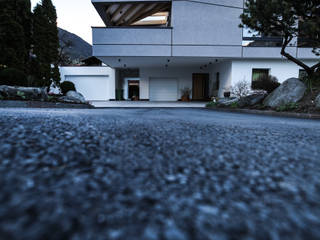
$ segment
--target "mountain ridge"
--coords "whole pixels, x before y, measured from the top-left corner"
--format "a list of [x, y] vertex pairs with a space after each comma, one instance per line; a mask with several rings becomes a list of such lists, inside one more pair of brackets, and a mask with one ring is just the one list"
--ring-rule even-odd
[[77, 35], [66, 30], [61, 28], [58, 28], [58, 32], [60, 47], [64, 55], [68, 57], [71, 60], [72, 64], [77, 64], [81, 62], [81, 60], [85, 59], [92, 56], [92, 45], [91, 45], [87, 42]]

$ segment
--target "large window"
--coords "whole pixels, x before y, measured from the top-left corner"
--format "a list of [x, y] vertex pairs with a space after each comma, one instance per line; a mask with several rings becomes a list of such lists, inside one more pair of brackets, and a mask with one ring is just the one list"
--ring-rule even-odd
[[303, 78], [304, 80], [306, 76], [307, 78], [307, 73], [304, 69], [300, 69], [299, 72], [299, 79], [303, 80]]
[[262, 77], [265, 77], [269, 75], [269, 73], [270, 69], [253, 69], [252, 72], [252, 82], [258, 80]]

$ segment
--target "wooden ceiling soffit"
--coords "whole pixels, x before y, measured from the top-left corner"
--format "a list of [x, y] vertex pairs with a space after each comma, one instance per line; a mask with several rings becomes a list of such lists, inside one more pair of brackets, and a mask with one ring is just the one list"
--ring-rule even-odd
[[151, 8], [145, 9], [143, 10], [145, 11], [140, 11], [140, 14], [134, 18], [131, 18], [127, 23], [126, 21], [126, 25], [130, 25], [135, 23], [145, 18], [153, 15], [160, 12], [165, 11], [169, 11], [170, 9], [170, 4], [168, 3], [162, 3], [158, 4], [155, 4], [157, 5]]
[[170, 9], [170, 3], [143, 3], [121, 3], [111, 4], [106, 6], [106, 10], [107, 21], [110, 26], [123, 26], [130, 25], [136, 22], [161, 11], [165, 11]]
[[144, 7], [144, 4], [132, 4], [132, 6], [117, 20], [116, 25], [119, 26], [120, 26], [130, 19], [130, 17], [134, 15], [138, 12]]

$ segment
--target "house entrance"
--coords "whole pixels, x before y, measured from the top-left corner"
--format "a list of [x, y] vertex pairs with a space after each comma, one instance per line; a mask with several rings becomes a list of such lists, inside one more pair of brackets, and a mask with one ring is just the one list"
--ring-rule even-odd
[[193, 82], [192, 95], [192, 99], [196, 101], [201, 101], [208, 100], [209, 98], [209, 74], [199, 73], [194, 73], [193, 76]]
[[128, 83], [128, 99], [135, 100], [139, 100], [140, 96], [140, 90], [139, 81], [135, 80], [129, 80]]

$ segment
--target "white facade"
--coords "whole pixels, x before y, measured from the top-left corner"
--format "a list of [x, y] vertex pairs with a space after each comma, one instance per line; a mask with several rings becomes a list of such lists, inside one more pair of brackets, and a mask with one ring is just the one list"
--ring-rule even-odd
[[[203, 88], [203, 100], [216, 96], [223, 97], [225, 92], [230, 91], [232, 86], [241, 80], [252, 81], [252, 73], [254, 69], [269, 69], [269, 74], [276, 77], [280, 83], [291, 77], [299, 77], [300, 67], [284, 59], [281, 55], [281, 47], [271, 40], [259, 39], [252, 40], [258, 45], [247, 45], [249, 40], [245, 38], [243, 29], [239, 28], [241, 21], [239, 16], [243, 13], [244, 0], [199, 0], [195, 1], [181, 0], [91, 0], [107, 27], [93, 27], [93, 55], [109, 66], [118, 69], [139, 69], [139, 76], [135, 76], [139, 81], [139, 99], [155, 101], [179, 100], [182, 96], [182, 89], [187, 88], [191, 89], [191, 99], [200, 100], [195, 95], [199, 94], [199, 88]], [[144, 11], [151, 11], [159, 8], [168, 13], [170, 20], [164, 25], [135, 25], [131, 20], [138, 16], [145, 16]], [[315, 56], [310, 48], [300, 48], [295, 38], [287, 49], [291, 55], [298, 58], [311, 65], [319, 61], [319, 57]], [[124, 82], [125, 100], [128, 94], [127, 83]], [[197, 79], [198, 74], [203, 74], [205, 79]], [[123, 78], [115, 80], [123, 86]], [[267, 41], [263, 48], [259, 43]]]
[[61, 67], [60, 70], [61, 78], [61, 82], [66, 81], [70, 81], [74, 83], [77, 91], [83, 95], [87, 101], [107, 101], [115, 99], [115, 70], [111, 68], [107, 67], [83, 67]]

